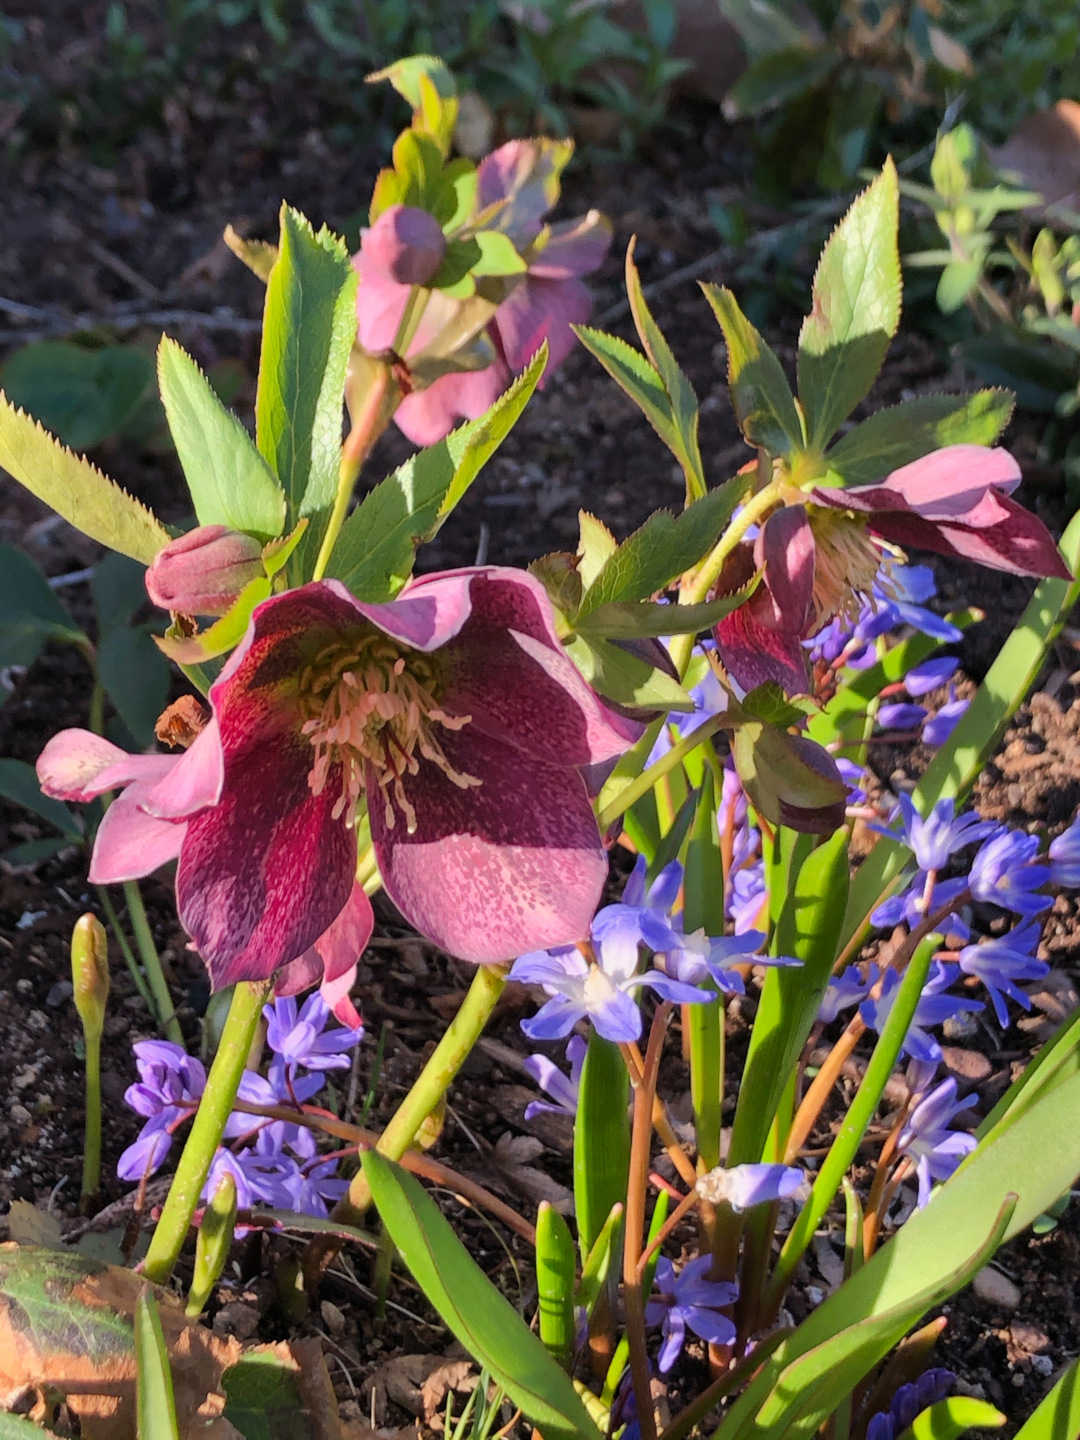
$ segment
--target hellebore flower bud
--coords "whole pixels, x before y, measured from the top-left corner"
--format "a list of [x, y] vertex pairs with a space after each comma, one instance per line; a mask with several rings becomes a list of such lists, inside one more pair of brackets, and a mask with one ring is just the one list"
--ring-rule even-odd
[[212, 616], [224, 615], [246, 585], [263, 574], [260, 543], [252, 537], [220, 525], [198, 527], [170, 542], [155, 557], [145, 576], [146, 589], [152, 602], [163, 609], [182, 614]]
[[109, 988], [109, 976], [106, 933], [100, 921], [91, 913], [86, 913], [77, 921], [72, 933], [71, 946], [72, 979], [74, 991], [74, 1002], [88, 1036], [101, 1034]]
[[442, 261], [446, 244], [445, 237], [437, 221], [426, 211], [415, 207], [395, 205], [382, 212], [371, 228], [362, 237], [362, 251], [364, 258], [399, 284], [423, 285], [434, 276]]

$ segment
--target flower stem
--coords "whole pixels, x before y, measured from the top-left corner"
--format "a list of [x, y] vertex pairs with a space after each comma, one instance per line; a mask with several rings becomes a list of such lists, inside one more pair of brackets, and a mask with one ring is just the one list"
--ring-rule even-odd
[[685, 757], [729, 722], [726, 714], [721, 713], [707, 719], [683, 739], [673, 746], [652, 765], [648, 767], [621, 789], [604, 809], [597, 816], [598, 825], [602, 834], [621, 816], [653, 788], [657, 781], [682, 762]]
[[235, 986], [229, 1013], [195, 1118], [144, 1263], [143, 1274], [153, 1283], [164, 1284], [168, 1281], [189, 1229], [202, 1190], [228, 1121], [271, 982], [240, 982]]
[[391, 375], [389, 367], [383, 364], [364, 398], [362, 409], [343, 446], [339, 469], [339, 480], [333, 508], [320, 547], [311, 579], [318, 580], [323, 577], [347, 514], [355, 482], [364, 461], [390, 418], [383, 412]]
[[[465, 999], [432, 1055], [379, 1138], [377, 1150], [389, 1159], [397, 1161], [413, 1143], [418, 1131], [442, 1099], [478, 1040], [506, 984], [507, 970], [496, 966], [480, 965]], [[334, 1208], [332, 1218], [356, 1225], [360, 1221], [372, 1200], [363, 1172], [359, 1171], [352, 1181], [348, 1192]]]
[[85, 1062], [85, 1092], [86, 1096], [85, 1117], [84, 1154], [81, 1195], [84, 1208], [97, 1190], [100, 1182], [102, 1125], [100, 1056], [101, 1052], [101, 1028], [95, 1030], [84, 1024]]
[[185, 1041], [175, 1013], [175, 1007], [154, 941], [139, 887], [137, 881], [127, 881], [123, 887], [135, 940], [140, 953], [148, 985], [154, 999], [154, 1007], [159, 1028], [171, 1042], [184, 1046]]

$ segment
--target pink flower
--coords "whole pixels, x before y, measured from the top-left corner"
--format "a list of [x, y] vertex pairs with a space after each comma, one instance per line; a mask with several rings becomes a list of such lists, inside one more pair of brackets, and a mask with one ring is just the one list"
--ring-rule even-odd
[[727, 564], [715, 593], [731, 593], [761, 568], [763, 581], [748, 601], [714, 628], [722, 660], [735, 680], [746, 689], [774, 680], [789, 693], [805, 692], [809, 684], [804, 640], [837, 615], [844, 617], [870, 595], [885, 557], [876, 537], [895, 545], [913, 546], [977, 561], [988, 567], [1021, 575], [1072, 578], [1053, 539], [1041, 521], [1009, 497], [1021, 478], [1018, 464], [1006, 450], [965, 444], [942, 448], [889, 474], [878, 484], [840, 488], [813, 486], [767, 516], [755, 541], [741, 545]]
[[188, 615], [223, 616], [250, 581], [263, 575], [262, 546], [252, 537], [220, 525], [199, 526], [171, 541], [157, 554], [146, 572], [145, 583], [149, 597], [159, 608]]
[[[558, 198], [558, 171], [565, 160], [553, 142], [525, 140], [509, 142], [484, 159], [478, 169], [476, 212], [493, 211], [489, 227], [506, 233], [527, 262], [527, 271], [518, 278], [489, 323], [486, 332], [496, 358], [481, 369], [454, 371], [405, 397], [395, 414], [395, 421], [408, 438], [418, 445], [431, 445], [445, 436], [460, 420], [478, 418], [504, 392], [511, 375], [526, 365], [546, 338], [549, 345], [549, 376], [573, 348], [572, 324], [587, 321], [592, 302], [580, 278], [600, 266], [611, 243], [610, 224], [595, 210], [573, 221], [545, 227], [542, 217]], [[374, 353], [394, 346], [411, 288], [396, 281], [383, 259], [382, 217], [362, 235], [361, 249], [353, 262], [362, 278], [357, 299], [360, 345]], [[408, 351], [415, 356], [458, 314], [460, 304], [434, 291]]]
[[316, 582], [267, 600], [254, 611], [248, 633], [209, 692], [214, 718], [184, 755], [129, 756], [86, 731], [65, 731], [49, 742], [37, 765], [45, 793], [77, 800], [126, 786], [107, 813], [95, 843], [90, 878], [101, 883], [136, 877], [176, 857], [179, 916], [218, 987], [280, 971], [280, 993], [294, 993], [322, 976], [323, 994], [340, 1019], [357, 958], [372, 930], [370, 903], [355, 883], [356, 845], [352, 828], [358, 799], [366, 792], [376, 856], [387, 893], [410, 922], [454, 955], [480, 963], [496, 962], [585, 935], [608, 869], [583, 770], [622, 753], [642, 729], [608, 710], [585, 683], [559, 643], [546, 593], [531, 575], [494, 567], [445, 572], [415, 581], [389, 604], [362, 604], [336, 581]]

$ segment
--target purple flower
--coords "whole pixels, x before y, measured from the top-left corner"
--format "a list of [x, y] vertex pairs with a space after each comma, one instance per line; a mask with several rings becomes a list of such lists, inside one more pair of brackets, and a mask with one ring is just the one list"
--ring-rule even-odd
[[1050, 966], [1036, 957], [1034, 953], [1039, 943], [1040, 927], [1034, 922], [1020, 925], [1005, 935], [963, 947], [959, 955], [959, 966], [964, 973], [977, 977], [989, 993], [999, 1023], [1004, 1029], [1009, 1025], [1008, 1014], [1003, 996], [1007, 995], [1028, 1012], [1031, 1008], [1031, 1000], [1017, 985], [1018, 981], [1039, 980], [1049, 973]]
[[1068, 889], [1080, 889], [1080, 818], [1077, 818], [1065, 831], [1051, 842], [1049, 849], [1051, 868], [1050, 882], [1056, 886]]
[[208, 1200], [212, 1197], [224, 1172], [231, 1172], [237, 1185], [237, 1209], [249, 1209], [258, 1204], [287, 1209], [293, 1208], [292, 1197], [298, 1171], [295, 1160], [280, 1154], [245, 1150], [235, 1153], [223, 1147], [217, 1151], [202, 1192], [202, 1198]]
[[526, 1057], [523, 1066], [539, 1087], [554, 1103], [533, 1100], [525, 1109], [524, 1119], [529, 1122], [537, 1113], [548, 1112], [576, 1117], [581, 1074], [587, 1049], [586, 1042], [579, 1036], [573, 1034], [566, 1045], [566, 1057], [570, 1064], [569, 1076], [543, 1054], [536, 1054]]
[[[878, 928], [886, 928], [906, 922], [912, 929], [925, 918], [924, 899], [926, 891], [927, 873], [920, 869], [915, 874], [910, 884], [903, 892], [882, 902], [871, 914], [871, 923]], [[936, 913], [947, 906], [959, 905], [968, 894], [968, 882], [966, 877], [957, 877], [950, 879], [937, 881], [932, 892], [932, 912]], [[967, 922], [954, 910], [947, 923], [949, 932], [966, 938], [970, 932]]]
[[976, 1137], [969, 1133], [948, 1128], [959, 1114], [975, 1105], [978, 1098], [972, 1094], [960, 1102], [956, 1101], [957, 1082], [950, 1076], [918, 1102], [910, 1112], [898, 1142], [898, 1150], [915, 1163], [919, 1184], [918, 1207], [922, 1208], [928, 1203], [933, 1181], [944, 1181], [953, 1174], [964, 1157], [974, 1149], [977, 1143]]
[[946, 656], [927, 659], [907, 672], [903, 680], [904, 687], [910, 696], [918, 698], [927, 694], [945, 684], [952, 678], [958, 667], [958, 661], [955, 657]]
[[873, 641], [904, 624], [944, 643], [951, 643], [963, 638], [959, 628], [926, 608], [923, 603], [937, 594], [933, 571], [927, 566], [890, 565], [880, 571], [868, 597], [864, 598], [855, 621], [837, 615], [807, 643], [812, 661], [834, 665], [840, 663], [857, 669], [868, 668], [877, 658]]
[[285, 1080], [294, 1081], [299, 1066], [316, 1071], [350, 1068], [351, 1059], [347, 1053], [363, 1039], [363, 1028], [335, 1027], [324, 1033], [331, 1012], [318, 991], [310, 995], [298, 1012], [295, 999], [291, 996], [280, 997], [262, 1010], [267, 1022], [266, 1042], [274, 1054], [270, 1069], [270, 1080], [281, 1092]]
[[665, 867], [646, 890], [646, 863], [643, 856], [639, 856], [624, 889], [622, 902], [601, 908], [593, 918], [590, 929], [591, 938], [605, 947], [610, 961], [630, 970], [636, 969], [639, 946], [643, 944], [652, 951], [663, 951], [668, 947], [672, 935], [670, 916], [682, 885], [682, 867], [676, 860]]
[[866, 979], [862, 975], [857, 965], [847, 967], [839, 976], [831, 977], [822, 998], [817, 1017], [820, 1023], [828, 1024], [835, 1020], [840, 1012], [861, 1003], [878, 977], [877, 967], [872, 965]]
[[[667, 753], [676, 741], [687, 737], [709, 718], [726, 710], [730, 698], [711, 668], [706, 668], [702, 678], [686, 692], [694, 703], [694, 711], [669, 714], [657, 737], [647, 762], [650, 765]], [[702, 653], [699, 648], [694, 654], [700, 657]]]
[[755, 929], [761, 918], [767, 895], [763, 862], [759, 859], [753, 863], [745, 864], [734, 872], [731, 882], [731, 893], [728, 903], [728, 912], [733, 922], [736, 935], [744, 934]]
[[679, 982], [690, 985], [699, 985], [710, 979], [725, 993], [745, 993], [742, 977], [732, 966], [750, 961], [757, 964], [779, 966], [794, 966], [802, 963], [790, 957], [777, 957], [757, 954], [768, 938], [763, 932], [753, 930], [731, 937], [708, 937], [702, 928], [688, 936], [673, 928], [672, 933], [673, 944], [663, 954], [664, 971]]
[[[928, 1032], [928, 1027], [935, 1027], [964, 1012], [977, 1012], [984, 1008], [982, 1003], [943, 993], [956, 977], [959, 967], [934, 961], [931, 965], [929, 974], [910, 1026], [899, 1052], [899, 1058], [907, 1054], [919, 1060], [937, 1063], [943, 1058], [940, 1045]], [[901, 976], [891, 968], [884, 977], [880, 999], [863, 1001], [858, 1012], [866, 1026], [880, 1034], [889, 1016], [901, 983]]]
[[697, 1189], [704, 1198], [713, 1204], [727, 1203], [737, 1213], [752, 1207], [790, 1197], [800, 1188], [803, 1178], [801, 1170], [780, 1164], [750, 1163], [728, 1168], [720, 1165], [699, 1179]]
[[737, 1286], [731, 1283], [710, 1281], [705, 1278], [712, 1263], [712, 1255], [703, 1255], [689, 1262], [678, 1275], [666, 1256], [658, 1260], [655, 1281], [661, 1297], [648, 1302], [645, 1314], [646, 1324], [661, 1326], [664, 1339], [658, 1359], [658, 1368], [662, 1374], [671, 1369], [682, 1349], [688, 1329], [708, 1343], [720, 1345], [732, 1344], [736, 1336], [735, 1326], [729, 1318], [718, 1313], [719, 1309], [733, 1304], [737, 1298]]
[[922, 734], [922, 742], [932, 748], [940, 747], [949, 739], [958, 722], [970, 707], [970, 699], [956, 699], [954, 687], [950, 684], [948, 691], [948, 699], [924, 724]]
[[953, 1372], [943, 1368], [928, 1369], [915, 1382], [899, 1386], [888, 1411], [878, 1413], [872, 1417], [866, 1431], [866, 1440], [897, 1440], [907, 1431], [922, 1412], [947, 1397], [955, 1380]]
[[289, 1183], [292, 1207], [300, 1212], [322, 1218], [327, 1216], [331, 1207], [348, 1191], [348, 1181], [337, 1177], [337, 1160], [329, 1159], [299, 1169]]
[[928, 712], [923, 706], [902, 702], [893, 702], [880, 705], [877, 715], [878, 722], [884, 729], [904, 731], [917, 729], [926, 720]]
[[1050, 880], [1050, 867], [1033, 863], [1039, 848], [1038, 838], [1018, 831], [1004, 831], [986, 841], [977, 853], [971, 865], [969, 884], [974, 899], [997, 905], [1027, 918], [1049, 908], [1050, 897], [1036, 893]]
[[934, 805], [928, 817], [924, 819], [920, 816], [910, 795], [902, 793], [898, 796], [898, 810], [901, 817], [899, 833], [879, 824], [871, 827], [901, 841], [911, 850], [920, 869], [925, 871], [942, 869], [950, 857], [958, 850], [997, 831], [999, 827], [995, 822], [982, 820], [974, 811], [955, 817], [955, 801], [951, 798], [942, 799]]
[[[253, 1071], [244, 1070], [238, 1090], [238, 1098], [250, 1103], [266, 1106], [305, 1104], [323, 1089], [324, 1077], [319, 1073], [287, 1077], [279, 1063], [276, 1073], [272, 1061], [270, 1080]], [[248, 1137], [264, 1133], [275, 1152], [287, 1147], [304, 1160], [311, 1158], [316, 1153], [316, 1137], [308, 1127], [292, 1121], [275, 1120], [235, 1110], [227, 1122], [224, 1134], [228, 1138]]]
[[861, 805], [866, 803], [866, 794], [864, 788], [866, 776], [864, 768], [852, 761], [840, 756], [835, 756], [835, 763], [842, 779], [848, 787], [847, 800], [848, 805]]
[[125, 1092], [125, 1102], [146, 1120], [135, 1142], [123, 1151], [116, 1170], [119, 1178], [136, 1181], [158, 1169], [170, 1150], [175, 1129], [191, 1114], [203, 1092], [206, 1080], [205, 1070], [200, 1061], [186, 1053], [180, 1045], [168, 1041], [150, 1040], [136, 1043], [133, 1048], [140, 1080]]

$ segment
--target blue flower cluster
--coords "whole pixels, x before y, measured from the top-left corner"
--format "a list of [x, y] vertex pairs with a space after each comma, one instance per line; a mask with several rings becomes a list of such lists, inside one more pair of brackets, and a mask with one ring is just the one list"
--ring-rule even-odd
[[[238, 1111], [229, 1116], [224, 1136], [233, 1143], [218, 1149], [202, 1197], [210, 1198], [225, 1172], [230, 1172], [236, 1181], [238, 1209], [260, 1205], [323, 1216], [348, 1186], [336, 1177], [337, 1161], [319, 1159], [313, 1130], [294, 1122], [268, 1119]], [[327, 1025], [331, 1014], [317, 990], [299, 1008], [292, 997], [280, 998], [264, 1008], [271, 1059], [266, 1078], [251, 1069], [244, 1072], [237, 1096], [249, 1104], [296, 1107], [311, 1101], [324, 1089], [327, 1071], [350, 1068], [350, 1051], [363, 1039], [363, 1030]], [[126, 1091], [125, 1102], [146, 1120], [138, 1137], [121, 1155], [116, 1171], [121, 1179], [136, 1181], [155, 1172], [168, 1156], [177, 1128], [192, 1115], [205, 1088], [206, 1074], [201, 1062], [170, 1041], [139, 1041], [133, 1047], [140, 1080]]]

